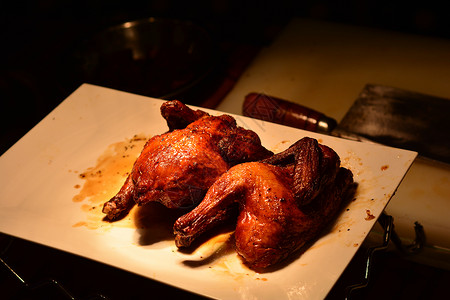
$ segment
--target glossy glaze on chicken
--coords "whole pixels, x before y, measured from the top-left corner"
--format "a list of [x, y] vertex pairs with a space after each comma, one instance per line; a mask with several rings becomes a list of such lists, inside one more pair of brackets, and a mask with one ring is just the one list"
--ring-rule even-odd
[[239, 163], [260, 160], [268, 157], [274, 154], [262, 146], [259, 138], [255, 132], [237, 126], [234, 118], [228, 115], [212, 116], [201, 110], [193, 110], [177, 100], [165, 102], [161, 107], [161, 114], [166, 119], [169, 129], [166, 133], [152, 137], [147, 142], [120, 191], [110, 200], [104, 204], [103, 211], [109, 219], [114, 220], [126, 214], [134, 204], [143, 205], [152, 201], [157, 201], [170, 208], [193, 207], [201, 201], [209, 187], [214, 183], [216, 179], [231, 167]]
[[208, 191], [204, 199], [195, 209], [178, 219], [174, 226], [177, 247], [188, 247], [201, 234], [228, 219], [237, 202], [239, 211], [235, 231], [236, 251], [251, 268], [258, 269], [265, 268], [279, 262], [314, 238], [336, 214], [353, 181], [352, 172], [340, 166], [340, 158], [331, 148], [319, 144], [315, 139], [303, 138], [285, 151], [258, 162], [243, 163], [233, 167], [217, 179]]

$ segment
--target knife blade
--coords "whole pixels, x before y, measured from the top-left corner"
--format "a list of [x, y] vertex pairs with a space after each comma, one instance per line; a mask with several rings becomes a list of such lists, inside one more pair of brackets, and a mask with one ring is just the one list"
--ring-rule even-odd
[[377, 143], [418, 152], [420, 156], [430, 159], [450, 164], [450, 138], [448, 129], [450, 108], [450, 100], [380, 85], [367, 84], [361, 92], [344, 117], [339, 123], [334, 119], [320, 112], [290, 101], [260, 93], [250, 93], [245, 98], [243, 106], [243, 114], [250, 117], [311, 131], [363, 142]]

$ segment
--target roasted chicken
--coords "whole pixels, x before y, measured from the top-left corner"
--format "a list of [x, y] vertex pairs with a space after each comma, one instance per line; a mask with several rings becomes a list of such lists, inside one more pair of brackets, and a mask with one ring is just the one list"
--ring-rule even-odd
[[217, 179], [208, 191], [203, 201], [193, 210], [178, 219], [174, 226], [175, 240], [177, 247], [188, 247], [198, 236], [235, 215], [234, 210], [239, 209], [235, 233], [236, 251], [251, 268], [262, 269], [279, 262], [314, 238], [336, 214], [353, 181], [352, 172], [340, 166], [340, 159], [335, 151], [311, 138], [303, 138], [285, 151], [258, 162], [243, 163], [233, 167]]
[[157, 201], [169, 208], [192, 207], [200, 202], [208, 189], [218, 177], [231, 167], [239, 163], [264, 159], [274, 154], [262, 146], [258, 135], [254, 132], [237, 126], [234, 118], [228, 115], [212, 116], [200, 110], [193, 110], [176, 100], [165, 102], [161, 107], [161, 114], [166, 119], [169, 129], [166, 133], [152, 137], [147, 142], [120, 191], [111, 199], [104, 204], [103, 211], [109, 219], [114, 220], [126, 214], [134, 204], [143, 205], [152, 201]]

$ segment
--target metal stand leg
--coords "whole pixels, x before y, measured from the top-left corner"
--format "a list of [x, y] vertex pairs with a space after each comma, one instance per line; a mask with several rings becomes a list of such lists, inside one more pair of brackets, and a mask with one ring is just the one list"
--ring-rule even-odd
[[361, 283], [355, 284], [347, 287], [345, 299], [350, 299], [351, 293], [359, 289], [365, 288], [369, 283], [370, 279], [371, 271], [373, 267], [373, 257], [375, 253], [384, 250], [386, 250], [389, 244], [390, 240], [392, 240], [395, 246], [399, 249], [402, 254], [406, 255], [417, 254], [422, 250], [426, 240], [424, 231], [422, 226], [417, 222], [415, 222], [415, 231], [416, 237], [414, 241], [411, 245], [403, 245], [399, 237], [394, 230], [393, 217], [383, 212], [380, 216], [378, 220], [379, 224], [383, 227], [384, 231], [382, 244], [368, 249], [365, 268], [364, 277]]

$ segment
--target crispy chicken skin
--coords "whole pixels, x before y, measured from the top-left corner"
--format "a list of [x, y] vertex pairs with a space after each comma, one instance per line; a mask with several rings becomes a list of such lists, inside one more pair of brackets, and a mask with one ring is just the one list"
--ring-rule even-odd
[[161, 107], [161, 113], [168, 123], [169, 131], [163, 134], [150, 138], [135, 163], [130, 174], [121, 189], [114, 197], [104, 204], [103, 211], [109, 219], [113, 220], [125, 215], [134, 204], [143, 205], [152, 201], [157, 201], [169, 208], [192, 207], [199, 203], [208, 189], [219, 176], [225, 172], [232, 166], [238, 163], [259, 160], [271, 156], [273, 153], [263, 147], [257, 133], [237, 126], [234, 118], [228, 115], [212, 116], [200, 110], [193, 110], [178, 101], [166, 101]]
[[196, 237], [229, 218], [236, 202], [239, 210], [235, 233], [236, 251], [251, 268], [262, 269], [279, 262], [314, 238], [336, 214], [347, 191], [353, 180], [351, 171], [341, 167], [338, 155], [329, 147], [318, 144], [315, 139], [303, 138], [285, 151], [259, 162], [242, 163], [233, 167], [221, 176], [209, 189], [204, 199], [195, 209], [178, 219], [174, 226], [175, 240], [177, 247], [189, 247]]

